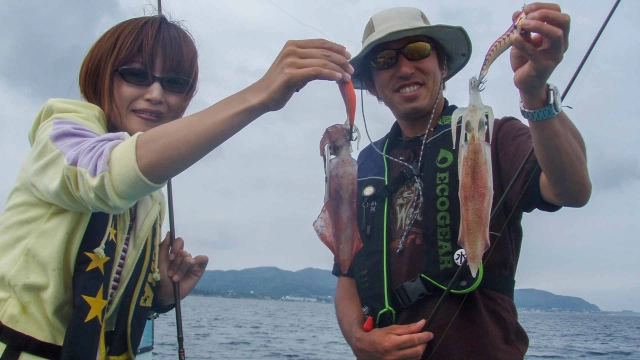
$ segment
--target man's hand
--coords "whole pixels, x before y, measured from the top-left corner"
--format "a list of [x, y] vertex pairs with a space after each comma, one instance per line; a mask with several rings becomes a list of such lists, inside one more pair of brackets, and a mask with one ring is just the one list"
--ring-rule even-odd
[[208, 256], [202, 255], [192, 257], [190, 253], [184, 250], [184, 241], [181, 237], [176, 238], [172, 246], [170, 246], [170, 236], [168, 231], [166, 237], [160, 245], [159, 268], [161, 278], [157, 286], [156, 296], [158, 297], [158, 303], [162, 305], [168, 305], [174, 303], [174, 299], [173, 282], [180, 282], [180, 292], [181, 298], [186, 297], [196, 285], [204, 273], [208, 262]]
[[367, 360], [381, 359], [390, 360], [409, 360], [413, 359], [418, 360], [422, 357], [429, 341], [433, 339], [433, 334], [429, 332], [421, 332], [425, 324], [425, 319], [416, 323], [405, 325], [393, 325], [388, 327], [375, 329], [368, 333], [363, 331], [355, 338], [354, 344], [352, 344], [353, 350], [358, 359]]
[[[563, 54], [568, 48], [568, 38], [570, 27], [570, 19], [569, 15], [562, 13], [560, 8], [557, 4], [539, 3], [533, 3], [525, 6], [526, 19], [522, 23], [521, 29], [527, 33], [518, 34], [513, 40], [513, 46], [511, 50], [511, 65], [514, 72], [514, 85], [519, 89], [523, 104], [528, 109], [538, 109], [545, 106], [548, 97], [546, 84], [553, 71], [563, 58]], [[521, 12], [516, 12], [513, 16], [514, 21]]]

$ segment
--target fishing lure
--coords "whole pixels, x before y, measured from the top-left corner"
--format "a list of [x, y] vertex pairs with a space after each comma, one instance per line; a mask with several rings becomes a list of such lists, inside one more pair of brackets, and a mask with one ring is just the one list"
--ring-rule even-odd
[[337, 82], [342, 96], [345, 103], [345, 107], [347, 112], [347, 118], [349, 125], [349, 129], [351, 134], [350, 139], [352, 141], [356, 140], [354, 137], [355, 117], [356, 107], [356, 99], [355, 90], [352, 82], [351, 81], [347, 82]]
[[523, 6], [523, 10], [506, 32], [495, 41], [490, 47], [484, 59], [478, 78], [478, 86], [482, 92], [482, 86], [486, 80], [486, 76], [491, 65], [497, 58], [509, 48], [510, 48], [513, 42], [513, 38], [518, 34], [525, 33], [521, 28], [522, 21], [526, 19], [526, 15]]

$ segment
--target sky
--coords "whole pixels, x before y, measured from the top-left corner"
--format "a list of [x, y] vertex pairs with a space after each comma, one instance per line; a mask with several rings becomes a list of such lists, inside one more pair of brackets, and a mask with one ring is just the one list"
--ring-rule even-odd
[[[562, 295], [579, 296], [607, 311], [640, 310], [640, 271], [636, 261], [640, 253], [640, 236], [637, 229], [640, 216], [640, 155], [633, 152], [635, 138], [640, 132], [640, 122], [632, 106], [637, 99], [640, 25], [631, 14], [640, 13], [640, 1], [622, 1], [563, 104], [572, 107], [564, 109], [580, 130], [586, 143], [593, 193], [588, 205], [579, 209], [566, 208], [552, 214], [535, 211], [523, 217], [524, 237], [515, 288], [538, 288]], [[324, 173], [317, 146], [326, 127], [345, 120], [344, 104], [335, 83], [318, 81], [308, 84], [280, 111], [266, 114], [173, 180], [176, 233], [184, 238], [190, 253], [208, 255], [210, 271], [272, 266], [294, 271], [309, 267], [331, 269], [333, 255], [320, 241], [311, 226], [323, 206]], [[522, 1], [502, 0], [450, 1], [328, 0], [320, 1], [270, 0], [218, 0], [209, 2], [190, 0], [163, 0], [163, 13], [183, 23], [193, 36], [199, 49], [200, 85], [186, 114], [196, 113], [260, 79], [289, 39], [324, 38], [344, 45], [354, 55], [361, 49], [361, 36], [365, 25], [373, 13], [394, 6], [409, 6], [421, 8], [432, 22], [464, 26], [473, 42], [473, 54], [468, 66], [447, 83], [445, 95], [452, 103], [465, 107], [468, 100], [468, 79], [478, 72], [489, 45], [509, 27], [512, 13], [522, 7]], [[45, 100], [56, 97], [80, 99], [77, 82], [80, 65], [91, 45], [109, 28], [125, 19], [154, 13], [155, 0], [55, 0], [47, 1], [0, 1], [0, 164], [0, 207], [4, 203], [29, 148], [27, 132]], [[563, 91], [615, 1], [558, 0], [563, 10], [572, 17], [569, 49], [549, 80]], [[507, 52], [492, 65], [482, 102], [492, 107], [496, 116], [519, 116], [518, 99]], [[371, 136], [375, 141], [386, 133], [394, 120], [390, 110], [365, 93], [364, 111]], [[364, 134], [360, 149], [370, 142], [365, 138], [359, 91], [356, 123]]]

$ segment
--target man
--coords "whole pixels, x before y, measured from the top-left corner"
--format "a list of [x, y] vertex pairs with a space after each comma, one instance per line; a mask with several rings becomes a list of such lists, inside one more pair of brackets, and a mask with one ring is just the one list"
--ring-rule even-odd
[[[364, 29], [362, 51], [350, 61], [355, 70], [353, 78], [355, 87], [367, 89], [390, 109], [397, 120], [388, 134], [362, 151], [358, 159], [358, 218], [363, 247], [356, 255], [347, 275], [336, 266], [333, 273], [339, 277], [335, 299], [337, 317], [344, 336], [359, 359], [468, 359], [514, 359], [524, 357], [528, 344], [527, 335], [518, 322], [513, 296], [515, 273], [522, 239], [521, 216], [535, 209], [554, 212], [562, 206], [580, 207], [586, 204], [592, 192], [587, 170], [585, 146], [580, 134], [558, 103], [557, 88], [546, 83], [567, 49], [570, 18], [555, 4], [536, 3], [525, 6], [526, 18], [510, 52], [515, 85], [520, 95], [522, 112], [530, 127], [513, 118], [496, 119], [491, 140], [494, 197], [492, 210], [497, 212], [490, 224], [491, 248], [484, 254], [483, 265], [475, 278], [465, 269], [427, 332], [422, 332], [425, 322], [459, 266], [460, 248], [457, 244], [460, 213], [458, 194], [457, 150], [452, 149], [451, 116], [455, 108], [443, 96], [444, 84], [466, 65], [471, 55], [471, 43], [465, 30], [460, 27], [431, 24], [420, 10], [411, 8], [393, 8], [375, 14]], [[494, 209], [533, 145], [535, 152], [527, 161], [500, 208]], [[362, 328], [369, 316], [376, 328], [368, 332]]]

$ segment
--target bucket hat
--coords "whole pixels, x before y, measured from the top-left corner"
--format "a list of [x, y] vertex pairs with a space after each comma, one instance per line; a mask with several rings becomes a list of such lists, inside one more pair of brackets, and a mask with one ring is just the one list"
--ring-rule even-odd
[[377, 45], [410, 36], [423, 35], [435, 40], [445, 50], [448, 64], [448, 73], [444, 80], [450, 79], [464, 67], [471, 57], [472, 47], [469, 36], [463, 27], [438, 24], [432, 25], [420, 9], [405, 7], [396, 7], [379, 12], [373, 15], [365, 27], [362, 39], [362, 50], [349, 61], [355, 71], [351, 78], [355, 88], [360, 89], [365, 88], [362, 77], [364, 67], [369, 66], [370, 53]]

